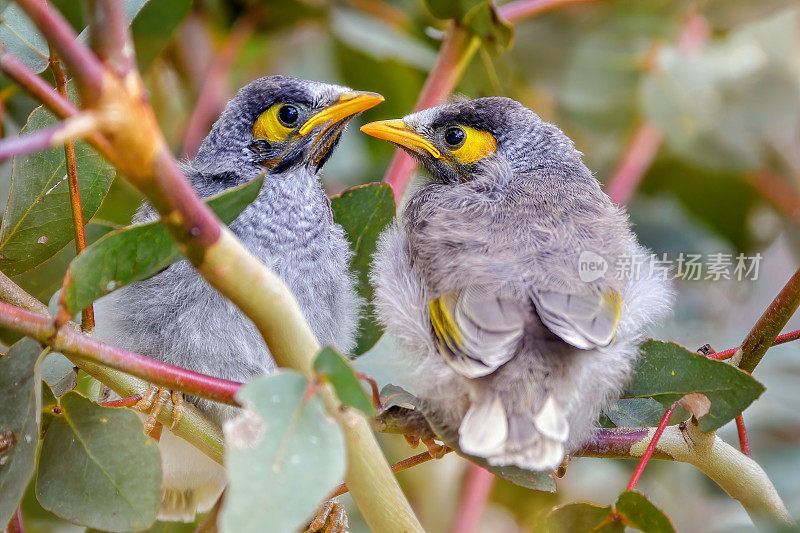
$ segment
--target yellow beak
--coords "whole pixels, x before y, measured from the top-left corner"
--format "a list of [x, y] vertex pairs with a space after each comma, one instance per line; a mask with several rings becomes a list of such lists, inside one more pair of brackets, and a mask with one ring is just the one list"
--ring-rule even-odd
[[400, 120], [388, 120], [373, 122], [362, 126], [361, 131], [368, 135], [381, 139], [389, 141], [411, 150], [421, 155], [430, 155], [436, 158], [440, 158], [442, 153], [430, 142], [422, 136], [411, 130]]
[[363, 111], [371, 108], [384, 101], [384, 97], [378, 93], [370, 92], [354, 92], [343, 93], [338, 101], [312, 116], [299, 130], [299, 135], [305, 135], [321, 124], [332, 124], [357, 114]]

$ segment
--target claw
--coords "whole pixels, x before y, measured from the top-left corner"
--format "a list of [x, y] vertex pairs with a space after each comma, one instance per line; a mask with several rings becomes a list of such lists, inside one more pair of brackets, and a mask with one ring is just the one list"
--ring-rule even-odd
[[158, 440], [161, 432], [161, 425], [158, 421], [158, 417], [166, 404], [171, 398], [173, 403], [172, 422], [170, 429], [174, 427], [184, 414], [184, 402], [182, 393], [164, 388], [151, 384], [140, 401], [136, 403], [135, 407], [140, 411], [148, 414], [144, 424], [145, 433]]
[[344, 533], [348, 530], [349, 526], [346, 512], [343, 506], [335, 500], [331, 499], [324, 502], [320, 507], [316, 515], [308, 527], [305, 533], [316, 533], [320, 532], [329, 533]]
[[569, 455], [566, 455], [563, 461], [560, 466], [556, 469], [555, 475], [558, 479], [563, 478], [566, 473], [566, 472], [570, 459]]
[[427, 448], [428, 452], [431, 457], [435, 459], [439, 459], [443, 457], [447, 452], [448, 446], [437, 444], [433, 438], [422, 438], [421, 441]]

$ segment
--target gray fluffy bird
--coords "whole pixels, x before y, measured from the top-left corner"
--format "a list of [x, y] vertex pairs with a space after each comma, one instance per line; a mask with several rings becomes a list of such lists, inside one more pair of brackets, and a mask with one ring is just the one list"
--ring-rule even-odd
[[[319, 341], [346, 353], [353, 349], [360, 304], [354, 288], [354, 279], [348, 271], [351, 253], [342, 228], [333, 221], [329, 202], [317, 176], [350, 119], [384, 99], [379, 95], [338, 86], [279, 76], [261, 78], [243, 87], [229, 103], [202, 144], [196, 157], [182, 168], [199, 195], [207, 197], [256, 178], [266, 170], [265, 182], [256, 200], [231, 224], [231, 229], [252, 253], [280, 276], [292, 290]], [[243, 383], [276, 367], [258, 330], [239, 309], [210, 286], [187, 261], [178, 262], [150, 279], [121, 288], [97, 304], [97, 334], [107, 342], [176, 366]], [[160, 441], [164, 474], [161, 518], [191, 520], [196, 512], [208, 510], [226, 484], [223, 468], [165, 428]], [[236, 409], [193, 398], [194, 403], [220, 424], [234, 415]], [[135, 216], [135, 222], [151, 221], [158, 216], [146, 203]]]
[[[395, 143], [422, 162], [433, 178], [412, 194], [398, 223], [382, 235], [373, 265], [377, 313], [389, 332], [395, 336], [415, 362], [416, 394], [422, 401], [422, 411], [458, 435], [458, 446], [468, 454], [485, 458], [492, 465], [512, 465], [531, 470], [550, 470], [589, 440], [601, 410], [617, 399], [631, 375], [646, 328], [663, 317], [669, 309], [672, 292], [667, 282], [649, 274], [648, 252], [639, 245], [624, 210], [614, 205], [585, 165], [569, 137], [514, 100], [492, 97], [445, 105], [394, 120], [370, 123], [361, 131]], [[639, 264], [637, 275], [616, 266]]]

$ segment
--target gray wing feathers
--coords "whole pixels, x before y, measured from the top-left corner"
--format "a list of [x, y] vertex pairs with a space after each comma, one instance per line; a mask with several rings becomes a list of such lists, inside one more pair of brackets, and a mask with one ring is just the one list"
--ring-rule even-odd
[[532, 296], [537, 312], [545, 326], [567, 343], [581, 349], [589, 349], [608, 346], [613, 340], [620, 310], [618, 296], [616, 292], [605, 295], [598, 293], [570, 294], [548, 291], [536, 291]]

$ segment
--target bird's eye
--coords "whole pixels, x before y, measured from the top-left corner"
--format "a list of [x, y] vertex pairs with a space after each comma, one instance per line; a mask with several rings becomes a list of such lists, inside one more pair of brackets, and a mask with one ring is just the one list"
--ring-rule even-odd
[[458, 126], [454, 126], [447, 129], [444, 135], [444, 140], [448, 147], [453, 148], [457, 148], [461, 146], [464, 142], [466, 138], [466, 134], [462, 128]]
[[295, 125], [299, 117], [299, 112], [295, 106], [289, 105], [282, 105], [278, 111], [277, 116], [282, 125], [289, 127]]

